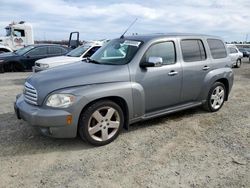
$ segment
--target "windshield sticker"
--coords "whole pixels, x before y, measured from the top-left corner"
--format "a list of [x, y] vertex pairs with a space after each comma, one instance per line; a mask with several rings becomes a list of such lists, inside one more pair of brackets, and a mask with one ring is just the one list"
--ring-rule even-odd
[[138, 47], [139, 46], [141, 42], [137, 41], [133, 41], [125, 40], [123, 44], [125, 45], [134, 46]]

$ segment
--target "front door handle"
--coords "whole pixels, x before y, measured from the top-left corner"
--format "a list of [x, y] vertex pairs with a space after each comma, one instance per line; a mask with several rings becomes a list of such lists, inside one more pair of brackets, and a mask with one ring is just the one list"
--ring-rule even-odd
[[177, 75], [178, 73], [179, 72], [173, 70], [169, 72], [168, 75], [171, 76]]
[[211, 68], [208, 66], [204, 66], [202, 70], [207, 70]]

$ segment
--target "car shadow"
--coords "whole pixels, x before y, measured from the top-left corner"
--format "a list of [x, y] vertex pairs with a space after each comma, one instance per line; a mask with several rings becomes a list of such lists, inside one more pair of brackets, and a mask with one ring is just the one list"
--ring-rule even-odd
[[175, 121], [177, 122], [184, 118], [189, 117], [196, 114], [196, 115], [208, 113], [209, 112], [204, 111], [201, 107], [197, 107], [193, 108], [177, 112], [176, 112], [166, 115], [158, 117], [148, 120], [143, 121], [136, 123], [130, 125], [129, 130], [130, 131], [136, 131], [136, 130], [159, 125], [163, 123], [168, 123], [168, 121]]
[[[29, 126], [26, 122], [22, 120], [18, 120], [13, 111], [13, 113], [0, 114], [1, 123], [0, 124], [0, 157], [13, 156], [17, 156], [34, 154], [41, 153], [60, 152], [82, 150], [87, 150], [94, 149], [97, 148], [93, 146], [80, 139], [80, 137], [63, 139], [53, 138], [47, 137], [42, 135], [35, 127]], [[207, 113], [199, 108], [194, 108], [192, 109], [186, 110], [179, 112], [137, 123], [131, 125], [128, 131], [123, 130], [120, 134], [126, 134], [126, 133], [135, 131], [139, 129], [144, 129], [149, 127], [156, 126], [169, 121], [179, 121], [183, 118], [191, 116], [195, 114], [200, 114]]]

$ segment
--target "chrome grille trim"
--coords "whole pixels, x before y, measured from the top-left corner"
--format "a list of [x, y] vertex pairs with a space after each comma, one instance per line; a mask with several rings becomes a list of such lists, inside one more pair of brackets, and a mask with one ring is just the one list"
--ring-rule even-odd
[[32, 85], [27, 82], [25, 82], [24, 89], [24, 98], [26, 102], [34, 105], [37, 105], [37, 99], [38, 99], [37, 95], [37, 91]]

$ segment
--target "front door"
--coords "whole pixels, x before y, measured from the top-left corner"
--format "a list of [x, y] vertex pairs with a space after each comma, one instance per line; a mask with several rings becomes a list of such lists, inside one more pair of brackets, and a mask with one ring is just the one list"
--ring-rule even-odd
[[32, 68], [34, 65], [36, 60], [37, 60], [48, 57], [48, 47], [46, 46], [40, 46], [42, 47], [38, 47], [34, 48], [28, 52], [23, 56], [22, 63], [25, 68], [25, 69], [30, 70], [32, 70]]
[[164, 42], [156, 43], [150, 46], [144, 55], [141, 61], [147, 61], [151, 57], [161, 57], [163, 60], [163, 65], [160, 67], [154, 67], [140, 68], [135, 77], [135, 81], [139, 83], [143, 87], [145, 95], [145, 109], [146, 113], [152, 112], [158, 110], [164, 109], [170, 107], [179, 103], [181, 91], [182, 75], [182, 70], [181, 65], [179, 61], [177, 61], [176, 54], [175, 41], [166, 41]]

